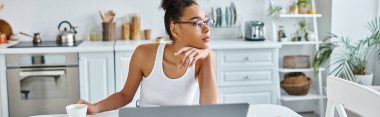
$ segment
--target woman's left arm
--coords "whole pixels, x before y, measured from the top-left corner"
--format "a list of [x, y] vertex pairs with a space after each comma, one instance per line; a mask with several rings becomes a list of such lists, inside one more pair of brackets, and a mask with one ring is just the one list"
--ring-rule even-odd
[[202, 104], [217, 104], [218, 102], [218, 91], [216, 83], [216, 79], [214, 67], [214, 55], [211, 49], [199, 49], [188, 47], [182, 49], [175, 54], [176, 55], [182, 58], [180, 62], [180, 66], [185, 67], [190, 67], [194, 65], [195, 64], [200, 65], [199, 70], [198, 76], [198, 80], [200, 92], [200, 98], [199, 103]]
[[214, 67], [214, 55], [211, 49], [210, 48], [208, 56], [204, 59], [199, 62], [202, 62], [200, 68], [200, 72], [198, 76], [198, 79], [200, 91], [200, 98], [199, 103], [202, 104], [217, 104], [218, 102], [218, 91], [216, 83], [216, 79]]

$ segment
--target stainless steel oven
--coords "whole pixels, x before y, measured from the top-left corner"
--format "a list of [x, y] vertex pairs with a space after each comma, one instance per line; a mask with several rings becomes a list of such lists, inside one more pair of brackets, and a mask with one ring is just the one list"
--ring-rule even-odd
[[9, 105], [9, 113], [10, 117], [25, 117], [34, 115], [53, 114], [62, 114], [66, 113], [65, 106], [74, 103], [79, 99], [79, 84], [78, 61], [78, 53], [72, 53], [60, 54], [16, 54], [6, 55], [7, 71], [7, 81]]

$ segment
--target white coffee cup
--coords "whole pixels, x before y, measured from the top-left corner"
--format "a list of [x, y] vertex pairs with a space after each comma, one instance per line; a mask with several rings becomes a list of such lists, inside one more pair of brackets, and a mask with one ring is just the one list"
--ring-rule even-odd
[[87, 110], [88, 106], [85, 104], [73, 104], [66, 106], [66, 109], [68, 117], [86, 117]]

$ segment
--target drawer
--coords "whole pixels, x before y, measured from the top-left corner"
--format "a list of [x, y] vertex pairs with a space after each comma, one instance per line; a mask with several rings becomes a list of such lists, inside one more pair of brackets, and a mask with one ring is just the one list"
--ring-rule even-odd
[[221, 71], [217, 78], [217, 82], [219, 86], [235, 86], [254, 85], [262, 85], [275, 84], [276, 81], [278, 81], [274, 79], [274, 70], [272, 69], [228, 69], [230, 70], [223, 69], [225, 70]]
[[233, 103], [240, 103], [259, 104], [277, 104], [277, 91], [274, 85], [272, 86], [260, 86], [240, 87], [219, 87], [219, 101], [224, 104]]
[[276, 61], [275, 56], [276, 58], [275, 51], [276, 50], [270, 49], [253, 49], [249, 50], [230, 50], [220, 51], [220, 53], [218, 53], [218, 58], [222, 60], [220, 60], [219, 59], [218, 64], [225, 66], [274, 66]]

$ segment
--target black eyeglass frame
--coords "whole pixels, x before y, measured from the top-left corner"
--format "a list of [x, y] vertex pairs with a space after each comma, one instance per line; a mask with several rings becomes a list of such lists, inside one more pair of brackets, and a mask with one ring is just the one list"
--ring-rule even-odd
[[[195, 26], [200, 26], [200, 27], [204, 25], [205, 24], [210, 26], [211, 25], [215, 22], [214, 20], [210, 19], [204, 21], [200, 20], [191, 22], [190, 21], [186, 22], [177, 21], [173, 23], [176, 24], [193, 24]], [[202, 22], [204, 24], [199, 24], [199, 22]], [[208, 23], [212, 22], [211, 23], [211, 24]]]

